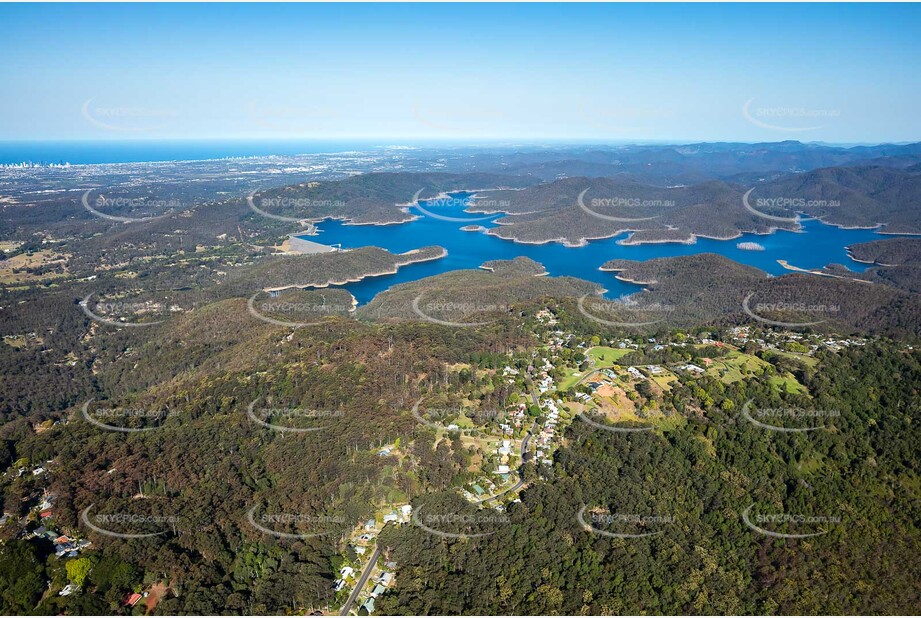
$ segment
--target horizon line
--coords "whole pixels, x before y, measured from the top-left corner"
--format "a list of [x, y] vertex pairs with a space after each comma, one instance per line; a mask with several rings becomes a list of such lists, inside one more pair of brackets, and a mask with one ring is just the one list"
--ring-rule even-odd
[[[537, 145], [548, 143], [576, 146], [583, 145], [648, 145], [745, 144], [749, 145], [795, 143], [806, 145], [819, 145], [847, 147], [893, 145], [898, 146], [921, 144], [921, 139], [841, 141], [816, 140], [808, 141], [793, 139], [773, 140], [717, 139], [656, 139], [536, 137], [521, 138], [509, 137], [477, 137], [463, 138], [442, 136], [438, 137], [413, 138], [389, 136], [309, 137], [257, 137], [253, 136], [227, 137], [202, 136], [198, 137], [70, 137], [0, 138], [0, 143], [7, 144], [44, 142], [53, 143], [107, 143], [114, 144], [172, 142], [263, 142], [271, 141], [308, 142], [393, 142], [393, 145], [408, 146], [415, 144], [430, 144], [447, 145], [452, 144], [475, 145], [483, 143], [516, 145], [520, 144]], [[376, 147], [386, 148], [391, 144], [382, 144]]]

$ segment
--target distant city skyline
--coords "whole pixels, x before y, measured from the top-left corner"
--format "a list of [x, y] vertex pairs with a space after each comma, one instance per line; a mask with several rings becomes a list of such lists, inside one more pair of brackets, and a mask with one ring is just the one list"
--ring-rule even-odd
[[917, 5], [708, 5], [405, 4], [385, 5], [4, 5], [0, 5], [3, 98], [0, 102], [0, 140], [147, 140], [151, 139], [376, 140], [403, 143], [440, 141], [683, 142], [701, 141], [869, 143], [921, 141], [921, 94], [917, 66], [921, 53], [921, 11]]

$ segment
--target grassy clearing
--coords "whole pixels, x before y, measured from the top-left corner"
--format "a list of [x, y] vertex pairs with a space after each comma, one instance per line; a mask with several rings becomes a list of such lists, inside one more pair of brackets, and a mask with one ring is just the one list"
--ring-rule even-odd
[[[726, 356], [713, 360], [712, 364], [707, 368], [708, 375], [718, 378], [725, 384], [729, 384], [753, 377], [755, 373], [773, 365], [755, 356], [736, 351], [730, 351]], [[804, 393], [808, 390], [792, 375], [787, 373], [783, 375], [769, 377], [769, 383], [777, 389], [785, 392], [796, 393]], [[812, 361], [813, 365], [818, 362], [809, 357], [802, 357], [796, 354], [785, 352], [781, 354], [800, 359]]]
[[806, 393], [807, 389], [803, 385], [799, 383], [793, 375], [788, 373], [781, 376], [771, 376], [768, 381], [773, 386], [779, 390], [784, 392], [797, 393]]
[[596, 368], [603, 368], [613, 366], [617, 360], [631, 352], [631, 349], [620, 349], [603, 346], [596, 346], [589, 349], [586, 353], [593, 361]]
[[672, 373], [664, 370], [663, 372], [652, 376], [652, 381], [665, 391], [671, 391], [671, 383], [678, 381], [678, 377]]
[[28, 271], [34, 269], [51, 265], [65, 265], [70, 256], [66, 254], [60, 254], [50, 250], [43, 250], [32, 253], [24, 253], [5, 260], [0, 260], [0, 284], [18, 284], [51, 279], [64, 276], [67, 272], [50, 272], [39, 275]]
[[742, 380], [748, 377], [753, 376], [756, 370], [760, 370], [770, 366], [770, 364], [754, 356], [736, 351], [731, 351], [725, 356], [714, 360], [707, 370], [708, 374], [718, 378], [722, 381], [727, 384]]
[[557, 390], [561, 391], [565, 391], [574, 386], [585, 374], [585, 373], [573, 370], [567, 370], [567, 376], [560, 380], [557, 386]]
[[819, 361], [815, 358], [807, 355], [793, 352], [774, 350], [775, 353], [804, 363], [807, 367], [812, 368], [818, 365]]

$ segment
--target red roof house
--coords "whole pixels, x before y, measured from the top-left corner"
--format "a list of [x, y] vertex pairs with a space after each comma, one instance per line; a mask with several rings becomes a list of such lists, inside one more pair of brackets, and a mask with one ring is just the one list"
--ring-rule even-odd
[[132, 607], [138, 603], [142, 599], [142, 595], [138, 593], [132, 593], [125, 599], [124, 604], [126, 606]]

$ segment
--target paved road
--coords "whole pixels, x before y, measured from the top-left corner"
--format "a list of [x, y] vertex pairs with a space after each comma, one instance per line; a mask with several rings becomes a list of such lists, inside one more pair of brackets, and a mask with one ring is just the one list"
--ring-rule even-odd
[[589, 371], [573, 384], [571, 388], [577, 386], [590, 377], [598, 373], [607, 368], [598, 368]]
[[382, 550], [381, 546], [378, 544], [361, 576], [355, 586], [347, 601], [340, 611], [339, 615], [343, 616], [347, 616], [360, 593], [365, 586], [373, 570], [379, 556]]

